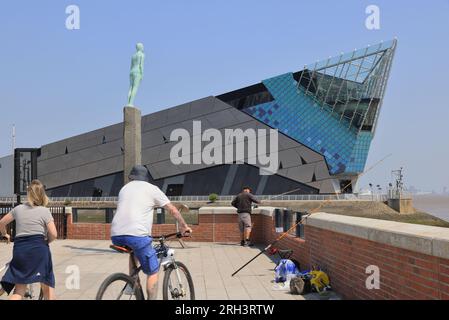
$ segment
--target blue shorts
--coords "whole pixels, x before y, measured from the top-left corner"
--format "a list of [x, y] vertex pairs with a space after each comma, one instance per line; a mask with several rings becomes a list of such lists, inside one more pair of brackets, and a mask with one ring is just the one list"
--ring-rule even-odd
[[122, 235], [124, 236], [114, 236], [111, 238], [114, 245], [121, 246], [125, 246], [130, 247], [133, 251], [134, 255], [138, 260], [141, 266], [143, 272], [147, 275], [151, 275], [156, 274], [159, 270], [159, 261], [155, 250], [152, 245], [152, 238], [147, 236], [140, 237], [134, 236]]

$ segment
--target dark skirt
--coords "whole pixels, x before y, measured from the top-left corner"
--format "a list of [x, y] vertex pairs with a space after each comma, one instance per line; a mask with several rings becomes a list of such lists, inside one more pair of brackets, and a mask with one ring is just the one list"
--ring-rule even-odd
[[30, 236], [19, 237], [14, 239], [13, 257], [7, 270], [1, 281], [2, 288], [9, 294], [16, 284], [22, 284], [43, 283], [53, 288], [55, 287], [55, 281], [52, 260], [50, 250], [47, 242], [43, 235], [34, 235]]

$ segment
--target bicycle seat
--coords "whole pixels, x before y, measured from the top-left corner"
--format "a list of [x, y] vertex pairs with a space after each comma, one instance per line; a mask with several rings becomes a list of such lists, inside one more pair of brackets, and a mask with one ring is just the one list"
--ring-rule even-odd
[[133, 251], [132, 249], [126, 246], [124, 246], [110, 245], [110, 248], [120, 253], [132, 253]]

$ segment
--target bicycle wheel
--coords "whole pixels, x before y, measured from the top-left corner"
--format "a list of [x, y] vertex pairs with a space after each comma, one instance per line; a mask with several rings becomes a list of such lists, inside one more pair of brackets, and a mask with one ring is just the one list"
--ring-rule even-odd
[[96, 300], [144, 300], [144, 296], [141, 287], [135, 283], [135, 279], [125, 274], [121, 273], [117, 273], [110, 276], [102, 283], [96, 296]]
[[43, 292], [40, 283], [33, 283], [35, 284], [31, 284], [27, 285], [27, 289], [24, 296], [24, 299], [33, 300], [43, 300]]
[[169, 266], [168, 266], [164, 273], [163, 286], [162, 288], [163, 292], [163, 300], [195, 300], [195, 297], [193, 281], [190, 273], [187, 268], [183, 263], [177, 261]]

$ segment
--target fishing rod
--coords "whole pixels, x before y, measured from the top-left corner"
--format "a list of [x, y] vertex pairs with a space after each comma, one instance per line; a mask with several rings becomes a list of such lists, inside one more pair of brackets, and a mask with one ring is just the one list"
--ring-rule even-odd
[[[244, 268], [257, 258], [272, 247], [282, 239], [290, 232], [296, 228], [296, 226], [303, 223], [303, 221], [311, 215], [319, 211], [327, 202], [332, 201], [332, 199], [327, 199], [329, 200], [324, 201], [317, 207], [313, 209], [307, 214], [302, 216], [300, 220], [294, 224], [291, 228], [281, 234], [281, 235], [265, 248], [242, 266], [231, 275], [233, 277]], [[357, 175], [357, 179], [358, 178], [370, 171], [385, 160], [393, 154], [390, 153], [363, 172]], [[353, 183], [351, 181], [341, 189], [340, 192], [341, 193]], [[334, 195], [339, 195], [336, 191]], [[289, 193], [296, 190], [286, 192]]]

